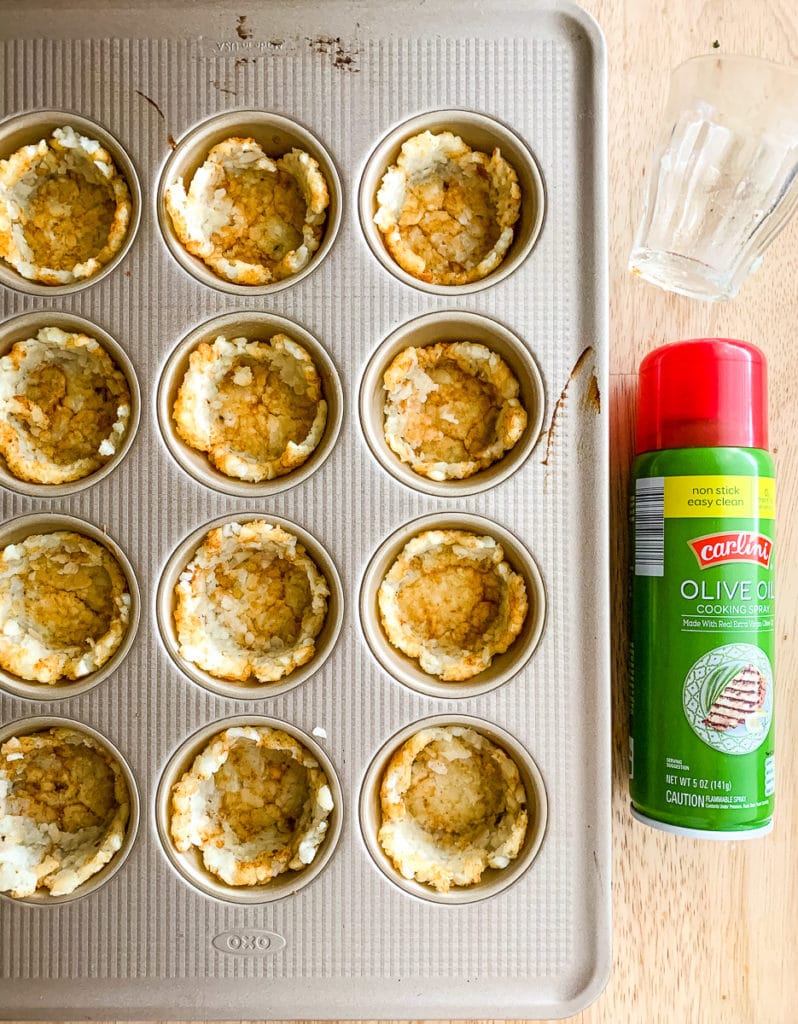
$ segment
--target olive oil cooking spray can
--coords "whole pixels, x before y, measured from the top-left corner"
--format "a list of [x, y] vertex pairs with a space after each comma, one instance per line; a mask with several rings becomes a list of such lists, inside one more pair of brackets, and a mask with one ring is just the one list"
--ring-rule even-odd
[[766, 360], [757, 346], [736, 340], [704, 339], [666, 345], [650, 353], [640, 365], [635, 459], [632, 478], [633, 598], [630, 759], [632, 813], [638, 820], [667, 831], [711, 838], [749, 838], [771, 830], [774, 799], [774, 577], [775, 483], [773, 461], [768, 453]]

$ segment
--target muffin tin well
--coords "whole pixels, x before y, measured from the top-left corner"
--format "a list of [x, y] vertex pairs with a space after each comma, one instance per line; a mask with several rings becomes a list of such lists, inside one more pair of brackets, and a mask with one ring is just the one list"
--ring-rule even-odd
[[[338, 437], [343, 416], [344, 397], [340, 378], [334, 363], [318, 340], [307, 330], [286, 318], [260, 311], [243, 311], [215, 317], [192, 330], [175, 348], [165, 364], [158, 386], [157, 401], [158, 423], [166, 446], [181, 467], [199, 482], [222, 493], [250, 498], [266, 498], [297, 485], [322, 466], [330, 454]], [[211, 343], [221, 335], [228, 340], [243, 337], [249, 340], [267, 340], [278, 333], [282, 333], [300, 343], [310, 355], [321, 379], [324, 399], [327, 404], [327, 421], [320, 442], [303, 464], [285, 475], [258, 483], [232, 478], [216, 469], [205, 455], [188, 445], [177, 432], [173, 415], [174, 404], [192, 353], [202, 343]]]
[[[545, 198], [543, 178], [535, 158], [527, 144], [511, 129], [496, 119], [480, 112], [466, 109], [444, 109], [420, 114], [401, 123], [389, 131], [379, 142], [369, 157], [359, 185], [358, 208], [361, 227], [372, 253], [385, 269], [406, 285], [434, 295], [457, 296], [474, 293], [497, 284], [521, 266], [534, 248], [544, 222]], [[433, 133], [450, 132], [460, 137], [473, 150], [490, 154], [497, 146], [516, 172], [521, 190], [521, 214], [515, 226], [513, 242], [498, 267], [483, 279], [460, 285], [444, 285], [425, 282], [411, 275], [396, 263], [386, 247], [374, 220], [377, 209], [377, 195], [384, 172], [396, 161], [403, 143], [414, 136], [425, 131]]]
[[[515, 883], [532, 864], [542, 844], [547, 826], [548, 808], [546, 791], [541, 773], [528, 751], [507, 731], [485, 720], [468, 715], [442, 714], [413, 722], [388, 739], [374, 756], [363, 778], [359, 799], [359, 822], [363, 840], [376, 865], [386, 877], [404, 892], [423, 901], [450, 906], [464, 906], [496, 896]], [[502, 869], [487, 868], [479, 883], [466, 887], [453, 887], [447, 892], [440, 892], [431, 886], [402, 876], [383, 849], [377, 837], [382, 820], [380, 805], [380, 789], [383, 776], [394, 753], [412, 736], [424, 728], [458, 725], [473, 729], [501, 747], [517, 766], [526, 793], [528, 820], [526, 835], [518, 856]]]
[[120, 767], [128, 789], [130, 809], [124, 838], [121, 847], [101, 869], [76, 888], [72, 893], [54, 896], [45, 890], [38, 890], [30, 896], [16, 898], [0, 891], [0, 898], [40, 908], [57, 907], [90, 896], [112, 879], [125, 863], [135, 843], [139, 827], [140, 811], [140, 800], [138, 786], [129, 764], [118, 748], [103, 734], [83, 723], [72, 719], [43, 715], [28, 717], [0, 726], [0, 746], [13, 737], [20, 737], [54, 728], [67, 728], [90, 736], [114, 758]]
[[[444, 310], [426, 314], [402, 324], [379, 345], [367, 365], [361, 381], [359, 405], [361, 426], [370, 449], [381, 464], [392, 476], [409, 487], [434, 496], [454, 499], [481, 492], [498, 485], [521, 467], [539, 440], [545, 407], [544, 387], [538, 366], [525, 343], [502, 324], [485, 316], [463, 310]], [[517, 443], [494, 464], [468, 478], [457, 480], [435, 481], [423, 476], [401, 461], [386, 441], [383, 427], [386, 392], [383, 387], [383, 376], [391, 361], [406, 347], [425, 347], [438, 342], [470, 341], [484, 345], [505, 361], [519, 382], [519, 398], [527, 413], [527, 425]]]
[[93, 286], [114, 272], [132, 247], [138, 231], [142, 210], [141, 188], [136, 168], [122, 144], [105, 127], [85, 116], [69, 111], [38, 109], [16, 114], [0, 121], [0, 159], [6, 159], [23, 146], [34, 144], [51, 136], [54, 129], [69, 126], [81, 135], [99, 142], [111, 156], [116, 167], [127, 183], [131, 201], [131, 216], [125, 240], [116, 255], [93, 276], [70, 284], [50, 285], [27, 279], [0, 259], [0, 284], [26, 294], [37, 296], [53, 296], [70, 294]]
[[42, 512], [19, 517], [0, 524], [0, 550], [11, 544], [19, 543], [29, 536], [64, 531], [74, 532], [88, 537], [107, 548], [116, 560], [125, 575], [130, 599], [129, 617], [126, 631], [119, 646], [104, 665], [79, 679], [48, 684], [25, 680], [0, 668], [0, 687], [15, 696], [34, 701], [49, 701], [86, 693], [116, 673], [132, 647], [138, 630], [141, 613], [140, 593], [135, 573], [129, 560], [120, 547], [104, 530], [89, 522], [73, 516], [47, 512]]
[[[180, 744], [169, 759], [158, 782], [154, 805], [155, 823], [159, 839], [166, 858], [184, 881], [205, 895], [231, 904], [254, 905], [267, 903], [297, 894], [321, 873], [333, 855], [341, 833], [344, 816], [344, 797], [339, 779], [331, 760], [316, 740], [291, 724], [261, 715], [240, 715], [219, 720], [204, 727]], [[235, 726], [266, 726], [286, 732], [309, 750], [318, 761], [328, 780], [334, 804], [327, 831], [313, 861], [301, 871], [288, 871], [264, 885], [233, 887], [222, 881], [206, 869], [196, 847], [185, 853], [177, 849], [170, 831], [172, 789], [192, 764], [194, 759], [216, 734]]]
[[0, 485], [31, 497], [42, 498], [62, 498], [96, 485], [115, 470], [126, 456], [134, 442], [139, 426], [141, 411], [141, 392], [136, 372], [128, 355], [119, 343], [105, 330], [83, 317], [60, 311], [38, 311], [19, 315], [0, 324], [0, 358], [6, 355], [16, 343], [35, 337], [39, 330], [49, 327], [56, 327], [66, 332], [81, 333], [98, 341], [125, 376], [130, 393], [130, 413], [124, 438], [114, 455], [101, 467], [87, 476], [75, 481], [59, 484], [42, 484], [21, 480], [9, 471], [4, 459], [0, 456]]
[[[184, 269], [204, 285], [235, 295], [269, 295], [296, 284], [315, 270], [323, 261], [334, 244], [342, 219], [342, 194], [340, 178], [329, 152], [317, 137], [297, 121], [271, 111], [250, 109], [222, 113], [199, 123], [182, 137], [165, 163], [158, 184], [156, 202], [158, 223], [164, 240], [171, 254]], [[295, 147], [307, 152], [316, 160], [327, 183], [330, 200], [321, 244], [303, 269], [283, 280], [261, 285], [243, 285], [228, 281], [218, 276], [201, 259], [190, 254], [179, 241], [166, 206], [165, 195], [169, 185], [183, 177], [187, 189], [191, 179], [214, 146], [230, 137], [254, 139], [269, 157], [278, 158]]]
[[[451, 511], [426, 516], [406, 524], [398, 529], [379, 546], [369, 563], [362, 581], [360, 595], [360, 616], [363, 633], [374, 656], [392, 677], [412, 689], [429, 696], [445, 699], [474, 697], [495, 689], [519, 674], [534, 652], [542, 633], [546, 615], [545, 590], [540, 572], [532, 556], [514, 535], [502, 527], [479, 516]], [[461, 682], [446, 682], [424, 671], [415, 659], [408, 657], [391, 644], [382, 625], [377, 598], [380, 584], [396, 558], [409, 540], [425, 530], [463, 530], [492, 537], [502, 545], [505, 558], [514, 571], [521, 574], [525, 583], [528, 602], [528, 610], [521, 632], [505, 653], [494, 656], [490, 666], [472, 678]]]
[[[251, 512], [224, 516], [200, 527], [183, 540], [170, 556], [162, 572], [156, 595], [156, 618], [164, 646], [178, 668], [193, 681], [213, 693], [238, 700], [252, 700], [272, 697], [298, 686], [319, 671], [332, 652], [338, 638], [343, 618], [344, 601], [342, 584], [336, 567], [326, 550], [311, 534], [294, 523], [276, 516]], [[240, 683], [218, 678], [181, 656], [174, 619], [175, 587], [181, 574], [210, 529], [238, 521], [242, 523], [261, 519], [281, 527], [296, 536], [327, 582], [330, 593], [327, 599], [327, 613], [324, 624], [316, 639], [315, 652], [311, 660], [276, 682], [250, 682]]]

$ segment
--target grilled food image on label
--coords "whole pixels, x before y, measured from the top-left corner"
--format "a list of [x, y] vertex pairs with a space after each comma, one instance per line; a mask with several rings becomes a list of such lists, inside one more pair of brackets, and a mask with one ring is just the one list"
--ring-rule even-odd
[[425, 883], [444, 893], [454, 887], [478, 884], [487, 868], [504, 869], [519, 854], [526, 835], [528, 821], [527, 796], [515, 762], [497, 744], [472, 728], [453, 725], [421, 729], [394, 753], [382, 777], [380, 796], [382, 822], [378, 835], [380, 845], [403, 877]]
[[433, 480], [465, 479], [499, 461], [519, 440], [527, 424], [527, 414], [519, 398], [519, 382], [504, 360], [485, 345], [463, 341], [439, 343], [425, 347], [409, 347], [398, 354], [385, 372], [383, 384], [386, 394], [384, 410], [384, 436], [392, 450], [417, 473]]
[[429, 530], [418, 534], [407, 543], [391, 566], [379, 587], [378, 602], [382, 625], [391, 644], [408, 656], [417, 660], [424, 671], [445, 681], [461, 681], [471, 678], [489, 667], [495, 655], [505, 652], [521, 632], [528, 610], [526, 587], [523, 577], [512, 569], [505, 559], [503, 547], [492, 537], [461, 530]]
[[447, 131], [435, 134], [426, 130], [403, 143], [395, 164], [386, 170], [377, 194], [378, 207], [374, 220], [392, 257], [403, 270], [422, 281], [440, 285], [464, 285], [484, 278], [500, 265], [512, 243], [521, 208], [521, 191], [516, 172], [496, 147], [490, 155], [472, 150], [459, 136]]
[[205, 868], [231, 887], [263, 885], [287, 871], [300, 871], [314, 860], [328, 830], [328, 818], [335, 807], [328, 779], [310, 750], [284, 731], [265, 726], [231, 727], [212, 738], [172, 790], [170, 833], [179, 852], [198, 848]]
[[16, 897], [28, 897], [41, 888], [54, 896], [70, 894], [99, 871], [114, 857], [124, 841], [130, 809], [129, 789], [117, 759], [89, 735], [69, 728], [53, 728], [7, 740], [0, 748], [0, 890]]
[[749, 717], [760, 710], [764, 705], [767, 686], [765, 678], [754, 666], [749, 664], [728, 683], [712, 705], [708, 714], [702, 723], [716, 730], [728, 730], [747, 724]]
[[181, 574], [175, 589], [176, 604], [174, 614], [180, 656], [218, 678], [241, 682], [272, 682], [283, 678], [314, 657], [317, 637], [326, 620], [329, 592], [326, 579], [296, 537], [282, 527], [260, 520], [241, 523], [233, 522], [210, 530]]
[[192, 354], [174, 405], [173, 415], [179, 435], [194, 449], [207, 453], [210, 461], [219, 471], [233, 478], [256, 482], [283, 476], [304, 463], [320, 443], [327, 420], [327, 407], [318, 370], [306, 349], [286, 335], [277, 333], [268, 340], [227, 339], [221, 335], [211, 343], [201, 343]]
[[54, 130], [51, 138], [22, 147], [0, 163], [0, 256], [24, 278], [50, 285], [70, 284], [94, 276], [120, 251], [126, 238], [132, 213], [129, 188], [110, 155], [98, 141], [79, 134], [68, 125]]
[[182, 177], [167, 187], [165, 204], [178, 238], [188, 252], [200, 258], [216, 275], [230, 282], [245, 285], [262, 285], [282, 280], [304, 269], [318, 249], [322, 239], [330, 199], [328, 185], [316, 159], [297, 147], [277, 159], [271, 159], [254, 139], [231, 137], [213, 146], [187, 186]]
[[21, 480], [44, 484], [61, 484], [82, 479], [99, 469], [115, 455], [125, 439], [131, 412], [131, 394], [126, 377], [102, 346], [94, 339], [78, 332], [66, 332], [56, 327], [44, 327], [32, 338], [16, 343], [0, 361], [0, 451], [11, 473]]
[[104, 545], [76, 532], [56, 531], [51, 533], [30, 535], [18, 543], [7, 545], [0, 553], [0, 668], [25, 680], [49, 684], [78, 679], [98, 669], [110, 659], [123, 641], [130, 616], [131, 599], [125, 574], [114, 556]]

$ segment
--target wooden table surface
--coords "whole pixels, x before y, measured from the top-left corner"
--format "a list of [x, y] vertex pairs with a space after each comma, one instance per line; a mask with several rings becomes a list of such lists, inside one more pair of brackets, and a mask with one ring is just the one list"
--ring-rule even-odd
[[[640, 207], [643, 178], [664, 101], [669, 69], [692, 55], [708, 52], [754, 54], [798, 66], [798, 5], [792, 0], [581, 0], [603, 25], [609, 56], [611, 475], [614, 628], [613, 632], [614, 846], [613, 915], [614, 969], [604, 995], [574, 1020], [584, 1024], [645, 1024], [666, 1021], [682, 1024], [795, 1024], [798, 1020], [797, 746], [788, 739], [798, 729], [798, 706], [789, 700], [798, 667], [795, 639], [798, 601], [798, 445], [798, 217], [776, 239], [760, 269], [730, 303], [709, 304], [667, 294], [629, 275], [626, 266]], [[771, 446], [776, 459], [778, 496], [777, 641], [777, 806], [774, 832], [767, 838], [740, 843], [717, 843], [670, 836], [634, 823], [628, 810], [626, 629], [624, 607], [628, 562], [626, 513], [636, 370], [643, 356], [660, 343], [705, 335], [748, 339], [762, 347], [769, 361]]]
[[[584, 1024], [759, 1024], [798, 1023], [798, 757], [789, 737], [798, 732], [798, 698], [792, 707], [790, 692], [798, 672], [795, 641], [798, 600], [798, 445], [798, 218], [776, 239], [760, 271], [745, 284], [738, 298], [726, 304], [707, 304], [669, 295], [633, 278], [625, 268], [639, 211], [643, 178], [663, 103], [669, 69], [687, 57], [707, 51], [755, 54], [798, 65], [798, 6], [794, 0], [581, 0], [604, 27], [609, 53], [611, 372], [612, 493], [614, 720], [614, 969], [606, 990], [590, 1008], [570, 1020]], [[743, 843], [713, 843], [670, 836], [634, 823], [629, 815], [625, 752], [627, 748], [625, 591], [628, 558], [626, 515], [635, 375], [640, 359], [658, 343], [708, 335], [743, 338], [761, 345], [769, 359], [771, 446], [776, 458], [779, 493], [777, 597], [777, 823], [770, 837]]]

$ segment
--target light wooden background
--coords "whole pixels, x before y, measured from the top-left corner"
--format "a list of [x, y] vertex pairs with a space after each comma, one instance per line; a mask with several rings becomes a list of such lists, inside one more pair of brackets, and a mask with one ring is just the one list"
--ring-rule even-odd
[[[715, 52], [746, 52], [798, 65], [798, 0], [581, 0], [605, 29], [609, 54], [610, 251], [611, 297], [611, 388], [614, 645], [614, 971], [604, 994], [587, 1010], [572, 1019], [573, 1024], [787, 1024], [798, 1023], [798, 743], [798, 693], [793, 694], [798, 666], [795, 641], [798, 600], [798, 446], [798, 217], [775, 242], [762, 267], [732, 303], [710, 305], [668, 295], [628, 275], [626, 264], [639, 207], [644, 174], [664, 98], [669, 69], [687, 57], [719, 47]], [[768, 354], [770, 371], [771, 445], [776, 457], [779, 492], [777, 608], [778, 615], [777, 816], [772, 836], [741, 844], [711, 843], [668, 836], [632, 822], [628, 809], [625, 750], [627, 745], [625, 595], [627, 564], [626, 511], [635, 371], [643, 355], [662, 342], [712, 335], [754, 340]]]

